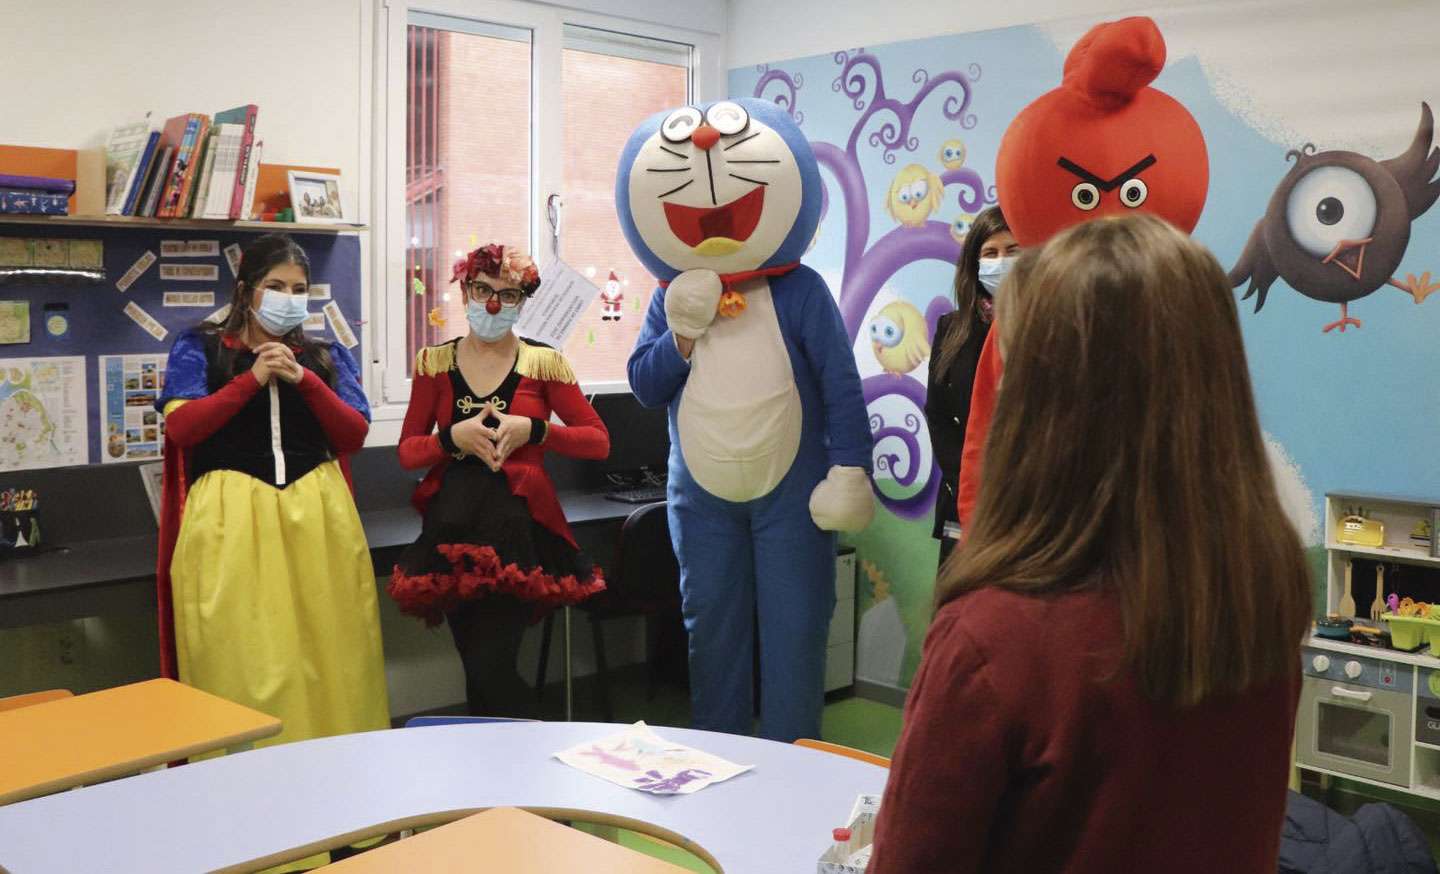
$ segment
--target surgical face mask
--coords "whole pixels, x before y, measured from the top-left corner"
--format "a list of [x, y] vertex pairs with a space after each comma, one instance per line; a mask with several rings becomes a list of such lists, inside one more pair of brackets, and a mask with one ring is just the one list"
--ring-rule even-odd
[[1016, 255], [1006, 257], [980, 258], [978, 268], [978, 277], [980, 282], [992, 296], [996, 293], [1003, 279], [1009, 272], [1017, 259]]
[[274, 290], [266, 290], [263, 294], [260, 309], [252, 308], [252, 312], [263, 329], [273, 336], [283, 336], [301, 325], [308, 315], [308, 295], [296, 295]]
[[471, 329], [482, 341], [493, 342], [502, 338], [518, 320], [521, 310], [520, 306], [500, 307], [497, 313], [488, 312], [486, 304], [471, 300], [466, 306], [466, 317]]

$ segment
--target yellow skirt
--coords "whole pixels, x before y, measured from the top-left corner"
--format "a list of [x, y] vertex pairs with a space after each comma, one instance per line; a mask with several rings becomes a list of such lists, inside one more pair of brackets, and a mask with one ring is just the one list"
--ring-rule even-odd
[[282, 719], [282, 732], [257, 746], [390, 727], [374, 569], [358, 514], [339, 465], [329, 461], [281, 490], [238, 471], [213, 471], [201, 477], [188, 493], [171, 569], [177, 656], [180, 681]]

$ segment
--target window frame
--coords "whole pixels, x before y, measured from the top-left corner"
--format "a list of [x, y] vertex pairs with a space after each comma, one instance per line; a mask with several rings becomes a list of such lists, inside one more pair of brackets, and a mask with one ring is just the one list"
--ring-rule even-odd
[[[623, 17], [559, 7], [531, 0], [376, 0], [373, 123], [371, 276], [369, 361], [375, 424], [371, 444], [396, 443], [410, 392], [406, 340], [406, 295], [399, 293], [405, 282], [405, 181], [407, 74], [406, 47], [411, 12], [529, 30], [531, 39], [531, 193], [529, 247], [542, 267], [554, 258], [546, 205], [550, 193], [563, 193], [562, 61], [567, 42], [566, 25], [613, 33], [622, 45], [626, 36], [690, 46], [690, 100], [701, 102], [720, 98], [726, 92], [722, 36]], [[625, 381], [584, 381], [581, 388], [588, 394], [630, 391]], [[568, 47], [592, 51], [583, 43]]]

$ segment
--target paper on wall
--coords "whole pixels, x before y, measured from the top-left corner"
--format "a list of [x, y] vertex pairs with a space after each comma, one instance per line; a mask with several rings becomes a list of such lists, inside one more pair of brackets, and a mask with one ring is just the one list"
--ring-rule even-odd
[[223, 249], [232, 277], [238, 277], [238, 271], [242, 256], [241, 246], [233, 243]]
[[102, 464], [161, 457], [164, 437], [164, 423], [155, 406], [164, 389], [167, 356], [163, 354], [146, 355], [103, 355], [98, 358], [99, 385], [101, 406], [100, 417], [101, 428], [100, 451]]
[[143, 329], [158, 341], [163, 341], [168, 334], [168, 330], [132, 300], [124, 307], [124, 312]]
[[313, 283], [308, 286], [308, 295], [311, 300], [331, 300], [331, 289], [329, 283]]
[[160, 276], [162, 280], [175, 281], [218, 281], [218, 267], [214, 265], [188, 264], [161, 264], [160, 269]]
[[228, 319], [231, 309], [231, 304], [227, 304], [218, 309], [203, 320], [204, 322], [214, 324], [222, 324]]
[[323, 313], [310, 313], [305, 319], [303, 323], [303, 330], [311, 332], [319, 332], [324, 330], [326, 326], [326, 315]]
[[0, 301], [0, 344], [27, 344], [31, 341], [29, 301], [21, 300], [17, 301]]
[[220, 255], [219, 244], [217, 240], [194, 240], [190, 241], [170, 240], [161, 240], [161, 257], [211, 257]]
[[158, 260], [155, 254], [146, 250], [116, 283], [117, 289], [124, 293], [152, 265]]
[[712, 755], [659, 737], [642, 721], [600, 740], [584, 743], [554, 754], [557, 759], [574, 768], [624, 787], [659, 795], [691, 794], [715, 782], [721, 782], [751, 769], [750, 765], [738, 765]]
[[167, 292], [163, 293], [163, 307], [196, 307], [200, 306], [213, 307], [215, 300], [214, 292]]
[[88, 414], [85, 357], [0, 358], [0, 471], [88, 464]]
[[337, 302], [332, 300], [324, 306], [323, 312], [337, 341], [348, 349], [353, 348], [358, 345], [358, 341], [345, 318]]
[[534, 298], [527, 302], [514, 329], [520, 337], [562, 349], [582, 316], [600, 292], [600, 288], [556, 257], [541, 273], [541, 285]]

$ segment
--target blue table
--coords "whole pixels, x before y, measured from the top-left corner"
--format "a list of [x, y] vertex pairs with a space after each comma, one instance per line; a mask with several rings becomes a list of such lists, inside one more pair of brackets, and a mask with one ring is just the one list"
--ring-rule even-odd
[[584, 820], [588, 812], [607, 822], [679, 837], [729, 874], [810, 873], [859, 794], [883, 792], [887, 770], [833, 754], [758, 739], [676, 728], [656, 728], [661, 735], [755, 769], [687, 796], [654, 796], [617, 786], [561, 764], [552, 753], [618, 731], [618, 726], [592, 723], [507, 723], [447, 726], [365, 733], [275, 746], [0, 807], [0, 866], [14, 874], [46, 874], [57, 871], [188, 872], [249, 868], [305, 855], [303, 850], [380, 825], [405, 827], [436, 813], [514, 805], [557, 817]]

